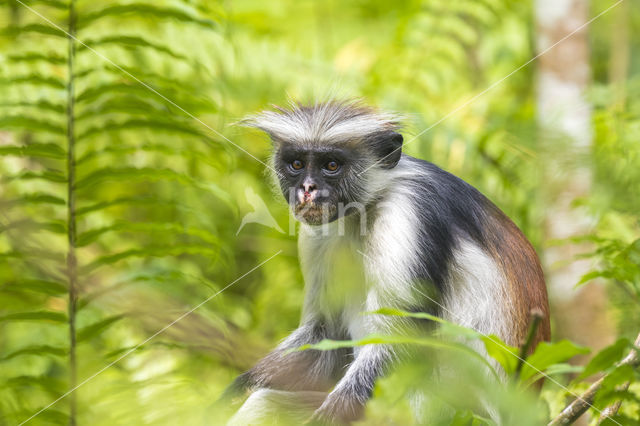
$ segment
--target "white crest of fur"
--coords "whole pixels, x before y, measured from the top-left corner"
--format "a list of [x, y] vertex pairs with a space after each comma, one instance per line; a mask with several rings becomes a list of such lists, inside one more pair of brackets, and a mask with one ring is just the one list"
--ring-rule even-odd
[[308, 105], [291, 102], [288, 109], [275, 106], [276, 111], [264, 111], [255, 115], [249, 116], [240, 122], [245, 126], [257, 128], [267, 133], [276, 141], [300, 144], [317, 145], [328, 144], [358, 140], [365, 136], [383, 131], [398, 130], [401, 117], [391, 113], [381, 112], [365, 105], [356, 100], [350, 101], [330, 101]]

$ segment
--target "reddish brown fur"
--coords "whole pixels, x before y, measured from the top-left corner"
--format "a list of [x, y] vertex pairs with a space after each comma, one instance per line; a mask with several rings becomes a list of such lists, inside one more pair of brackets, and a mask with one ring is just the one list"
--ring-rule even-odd
[[532, 310], [537, 309], [543, 313], [543, 318], [539, 326], [530, 350], [533, 351], [539, 342], [550, 340], [550, 324], [547, 292], [542, 268], [538, 257], [533, 247], [517, 226], [503, 213], [495, 207], [491, 218], [488, 235], [490, 248], [493, 256], [498, 262], [508, 282], [508, 291], [511, 297], [511, 313], [512, 321], [511, 338], [506, 343], [516, 347], [523, 344], [527, 336], [530, 325]]

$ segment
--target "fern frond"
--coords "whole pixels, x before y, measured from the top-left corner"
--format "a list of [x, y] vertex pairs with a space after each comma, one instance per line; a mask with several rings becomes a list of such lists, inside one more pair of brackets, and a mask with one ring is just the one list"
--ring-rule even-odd
[[163, 7], [146, 3], [129, 3], [109, 6], [97, 11], [88, 13], [79, 18], [79, 29], [85, 28], [96, 21], [105, 18], [121, 18], [130, 16], [166, 19], [168, 18], [190, 24], [195, 24], [209, 29], [213, 29], [217, 28], [217, 24], [212, 20], [200, 18], [196, 15], [177, 8]]

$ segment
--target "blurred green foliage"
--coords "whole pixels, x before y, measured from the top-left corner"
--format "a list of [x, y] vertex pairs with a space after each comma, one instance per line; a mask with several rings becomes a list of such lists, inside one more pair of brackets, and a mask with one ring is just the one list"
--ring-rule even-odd
[[[69, 423], [70, 354], [69, 315], [76, 321], [77, 421], [81, 424], [205, 424], [217, 421], [208, 408], [237, 373], [245, 369], [297, 325], [303, 290], [293, 235], [251, 223], [238, 231], [244, 214], [253, 211], [247, 187], [265, 200], [281, 229], [290, 230], [289, 212], [265, 175], [270, 143], [261, 135], [231, 126], [244, 115], [291, 98], [302, 99], [360, 96], [378, 106], [407, 114], [407, 153], [434, 162], [475, 185], [514, 219], [540, 251], [544, 249], [543, 220], [549, 197], [540, 169], [558, 150], [536, 143], [534, 65], [527, 66], [470, 103], [465, 103], [534, 56], [533, 4], [503, 0], [360, 1], [206, 1], [202, 0], [74, 1], [77, 42], [68, 41], [70, 0], [4, 0], [0, 14], [0, 424], [18, 424], [44, 408], [29, 424]], [[581, 368], [565, 362], [584, 350], [566, 341], [542, 346], [528, 361], [550, 375], [540, 400], [522, 391], [537, 372], [522, 370], [521, 382], [502, 387], [489, 384], [471, 357], [435, 349], [434, 360], [448, 360], [458, 372], [423, 411], [433, 424], [491, 424], [481, 404], [493, 401], [507, 423], [516, 416], [538, 425], [558, 413], [570, 396], [559, 383], [578, 393], [587, 387], [585, 379], [604, 371], [613, 373], [595, 402], [599, 409], [622, 397], [621, 422], [640, 417], [638, 371], [614, 366], [627, 352], [640, 323], [640, 144], [640, 40], [630, 39], [631, 65], [622, 89], [607, 80], [614, 22], [607, 15], [590, 26], [594, 81], [589, 95], [594, 107], [594, 147], [588, 162], [594, 172], [593, 192], [583, 201], [598, 222], [592, 237], [595, 271], [585, 278], [603, 277], [608, 281], [621, 340], [596, 356], [577, 379]], [[380, 382], [368, 410], [372, 424], [413, 423], [407, 392], [430, 384], [430, 364], [409, 364]], [[77, 313], [69, 311], [68, 238], [76, 221]], [[514, 366], [514, 350], [484, 339], [489, 351], [507, 371]], [[628, 19], [631, 32], [640, 30], [640, 11], [635, 7]], [[635, 381], [625, 394], [615, 388], [625, 381]], [[603, 10], [610, 2], [594, 0], [592, 10]], [[476, 397], [463, 402], [456, 395], [466, 392]], [[75, 218], [68, 216], [71, 193]], [[190, 315], [182, 315], [209, 298]], [[261, 268], [244, 275], [269, 258]], [[67, 161], [71, 149], [76, 161]]]

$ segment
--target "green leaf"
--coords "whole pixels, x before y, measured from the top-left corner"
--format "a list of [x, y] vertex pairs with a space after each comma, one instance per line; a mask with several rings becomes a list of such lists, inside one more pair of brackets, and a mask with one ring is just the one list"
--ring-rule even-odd
[[44, 180], [55, 183], [66, 183], [67, 181], [66, 177], [61, 171], [47, 170], [49, 171], [37, 172], [24, 172], [18, 175], [5, 177], [7, 178], [3, 179], [7, 181], [16, 180]]
[[67, 323], [67, 317], [64, 313], [49, 311], [37, 311], [35, 312], [19, 312], [0, 316], [0, 321], [39, 321], [43, 320], [55, 322], [60, 323]]
[[137, 249], [132, 249], [117, 253], [100, 257], [84, 267], [81, 271], [85, 274], [89, 273], [101, 266], [112, 264], [125, 259], [132, 258], [166, 257], [167, 256], [178, 256], [187, 254], [200, 255], [213, 259], [218, 256], [218, 251], [211, 248], [211, 245], [201, 244], [177, 244], [170, 246], [153, 246]]
[[42, 111], [49, 112], [53, 112], [61, 114], [64, 114], [66, 110], [64, 105], [60, 104], [56, 104], [44, 99], [39, 99], [37, 100], [29, 101], [25, 100], [18, 102], [0, 102], [0, 107], [11, 109], [16, 108], [34, 108]]
[[617, 401], [622, 401], [626, 400], [633, 401], [638, 401], [638, 397], [634, 394], [625, 390], [620, 389], [620, 386], [625, 384], [628, 382], [634, 382], [638, 376], [632, 365], [626, 364], [615, 367], [615, 369], [605, 376], [594, 400], [594, 405], [602, 410], [607, 406]]
[[52, 296], [56, 296], [66, 294], [67, 290], [66, 284], [61, 282], [55, 281], [32, 279], [26, 279], [18, 281], [10, 282], [3, 285], [2, 288], [6, 288], [12, 290], [25, 290], [32, 291]]
[[157, 197], [143, 196], [138, 197], [123, 197], [112, 200], [97, 203], [84, 207], [76, 209], [76, 216], [80, 217], [81, 216], [95, 211], [99, 211], [111, 207], [115, 207], [125, 205], [147, 205], [151, 206], [160, 205], [176, 205], [172, 200], [166, 200]]
[[537, 347], [534, 353], [526, 359], [526, 363], [524, 365], [520, 377], [523, 382], [540, 371], [544, 371], [553, 364], [563, 362], [579, 354], [585, 354], [590, 352], [589, 348], [579, 346], [567, 340], [563, 340], [555, 343], [541, 342]]
[[613, 344], [605, 348], [596, 354], [587, 365], [581, 375], [576, 379], [581, 380], [594, 374], [600, 372], [604, 372], [613, 366], [624, 357], [627, 349], [631, 347], [631, 342], [625, 338], [619, 339]]
[[220, 240], [208, 231], [204, 229], [193, 227], [185, 227], [179, 224], [170, 222], [164, 223], [158, 222], [154, 223], [148, 222], [142, 223], [122, 222], [118, 222], [110, 226], [98, 228], [84, 232], [78, 235], [76, 245], [81, 247], [96, 241], [102, 235], [108, 232], [119, 231], [133, 233], [141, 232], [167, 234], [180, 234], [193, 236], [197, 237], [213, 246], [220, 246]]
[[77, 334], [77, 338], [79, 342], [85, 341], [92, 338], [96, 337], [106, 329], [112, 324], [123, 318], [123, 315], [114, 315], [80, 329]]
[[289, 351], [301, 351], [310, 349], [323, 351], [360, 346], [371, 344], [388, 344], [392, 345], [403, 344], [409, 344], [429, 347], [434, 349], [449, 350], [453, 350], [465, 353], [478, 360], [488, 367], [491, 372], [498, 378], [497, 374], [491, 365], [487, 362], [486, 358], [465, 344], [456, 342], [449, 342], [441, 338], [415, 337], [403, 335], [386, 335], [372, 334], [358, 340], [352, 340], [340, 341], [325, 339], [317, 343], [303, 345]]
[[11, 130], [39, 131], [52, 133], [58, 135], [64, 135], [66, 131], [65, 127], [56, 123], [46, 120], [33, 118], [25, 115], [21, 115], [19, 116], [6, 116], [0, 117], [0, 129]]
[[66, 348], [60, 348], [48, 345], [32, 345], [15, 351], [8, 354], [2, 357], [0, 357], [0, 361], [6, 361], [14, 358], [18, 356], [27, 355], [37, 355], [39, 356], [44, 355], [65, 356], [67, 352]]
[[508, 345], [501, 340], [497, 335], [489, 335], [481, 337], [488, 354], [498, 362], [503, 368], [505, 372], [509, 375], [513, 374], [515, 372], [519, 359], [519, 349]]
[[58, 220], [54, 220], [42, 222], [38, 222], [28, 218], [12, 222], [0, 227], [0, 233], [13, 230], [30, 231], [38, 231], [43, 230], [52, 232], [58, 234], [66, 234], [66, 221]]
[[56, 28], [50, 25], [40, 24], [27, 24], [22, 26], [10, 26], [4, 30], [4, 34], [11, 37], [15, 37], [21, 35], [29, 33], [44, 35], [54, 36], [59, 37], [66, 39], [67, 35], [63, 31]]
[[7, 56], [7, 60], [10, 62], [19, 62], [28, 63], [39, 62], [41, 61], [50, 64], [61, 65], [65, 65], [67, 62], [67, 57], [58, 55], [55, 53], [29, 52], [24, 52], [19, 54], [12, 54]]
[[168, 118], [161, 120], [152, 117], [148, 117], [144, 119], [139, 119], [135, 118], [120, 122], [110, 120], [89, 128], [75, 136], [79, 142], [97, 134], [102, 135], [106, 133], [117, 132], [125, 130], [131, 130], [148, 129], [156, 132], [163, 131], [198, 137], [199, 138], [210, 139], [189, 123], [185, 122], [180, 122]]
[[584, 370], [583, 366], [567, 364], [568, 363], [558, 363], [550, 366], [543, 373], [539, 372], [529, 378], [524, 382], [526, 387], [532, 385], [542, 378], [549, 376], [564, 374], [575, 374], [580, 373]]
[[5, 386], [11, 389], [15, 389], [21, 387], [32, 392], [35, 387], [39, 387], [55, 397], [57, 397], [66, 390], [65, 387], [66, 385], [64, 381], [59, 379], [47, 376], [37, 376], [39, 377], [23, 375], [22, 376], [12, 377], [5, 382]]
[[383, 308], [370, 312], [366, 312], [363, 314], [379, 314], [383, 315], [405, 317], [429, 320], [440, 323], [439, 333], [443, 335], [454, 336], [458, 336], [468, 338], [481, 338], [480, 334], [474, 330], [456, 324], [434, 315], [423, 312], [410, 312], [392, 308]]
[[121, 4], [108, 6], [101, 10], [78, 17], [78, 28], [84, 28], [98, 20], [107, 17], [123, 18], [129, 16], [152, 18], [160, 18], [164, 19], [169, 18], [187, 23], [196, 24], [208, 28], [216, 28], [216, 22], [206, 19], [202, 19], [193, 14], [181, 9], [166, 7], [143, 3], [131, 3], [127, 4]]
[[19, 198], [14, 199], [5, 201], [0, 201], [0, 208], [9, 208], [20, 205], [31, 204], [41, 204], [62, 205], [66, 205], [66, 201], [64, 199], [45, 193], [35, 193], [31, 194], [27, 194]]
[[87, 120], [91, 120], [96, 118], [103, 119], [104, 115], [109, 113], [126, 114], [140, 114], [146, 117], [153, 117], [156, 119], [167, 119], [176, 120], [170, 116], [170, 111], [166, 106], [154, 99], [135, 97], [123, 95], [124, 96], [112, 96], [101, 102], [93, 102], [88, 106], [83, 108], [76, 116], [76, 121], [81, 123]]
[[195, 181], [188, 176], [184, 174], [176, 172], [170, 169], [150, 168], [142, 168], [128, 167], [116, 168], [108, 167], [96, 171], [83, 178], [79, 179], [76, 184], [76, 189], [84, 189], [89, 188], [99, 183], [106, 181], [121, 181], [142, 180], [151, 182], [161, 180], [174, 180], [186, 185], [198, 186]]
[[[169, 55], [173, 58], [188, 61], [187, 57], [179, 53], [173, 51], [168, 47], [156, 42], [139, 36], [125, 35], [110, 35], [97, 39], [90, 39], [84, 41], [86, 45], [92, 48], [103, 46], [114, 45], [126, 47], [138, 47], [142, 48], [141, 51], [150, 50]], [[78, 54], [88, 50], [83, 44], [78, 47]], [[91, 54], [95, 54], [92, 51]]]
[[89, 152], [75, 162], [77, 165], [82, 166], [88, 161], [103, 155], [112, 155], [125, 156], [139, 152], [155, 152], [171, 156], [178, 156], [190, 160], [196, 160], [200, 163], [206, 164], [217, 170], [222, 170], [223, 166], [222, 160], [217, 156], [205, 153], [192, 147], [184, 148], [174, 146], [170, 146], [160, 143], [145, 143], [138, 146], [110, 146], [103, 149]]
[[62, 79], [55, 77], [45, 76], [38, 74], [30, 74], [28, 75], [13, 76], [9, 78], [0, 78], [0, 86], [8, 86], [13, 87], [19, 84], [28, 84], [47, 87], [62, 90], [66, 88], [66, 84]]
[[44, 157], [49, 158], [62, 159], [66, 157], [66, 153], [59, 145], [52, 143], [32, 143], [32, 144], [20, 146], [14, 146], [8, 145], [0, 146], [0, 155], [11, 155], [25, 157]]

